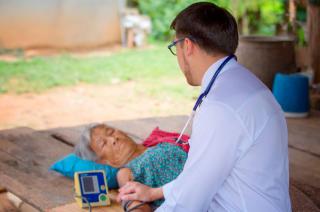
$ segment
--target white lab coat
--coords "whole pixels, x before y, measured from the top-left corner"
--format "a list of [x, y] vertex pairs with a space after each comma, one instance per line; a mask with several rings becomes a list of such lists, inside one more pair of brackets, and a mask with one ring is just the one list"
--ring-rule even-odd
[[[225, 211], [243, 211], [254, 212], [291, 211], [289, 192], [287, 126], [283, 113], [270, 91], [249, 71], [232, 59], [223, 69], [219, 75], [210, 92], [197, 111], [193, 121], [188, 158], [181, 174], [173, 181], [163, 186], [165, 202], [155, 211], [159, 212], [170, 211], [180, 212]], [[225, 58], [224, 58], [211, 65], [205, 74], [202, 83], [202, 92], [206, 88], [215, 71]]]

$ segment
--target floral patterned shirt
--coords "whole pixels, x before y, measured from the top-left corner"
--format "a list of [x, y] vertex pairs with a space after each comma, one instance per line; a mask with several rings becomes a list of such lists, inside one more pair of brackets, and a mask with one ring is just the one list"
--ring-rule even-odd
[[[129, 162], [125, 167], [129, 168], [132, 172], [134, 177], [134, 181], [139, 182], [151, 187], [160, 187], [170, 182], [176, 178], [180, 174], [183, 169], [185, 162], [187, 158], [187, 153], [181, 149], [181, 147], [168, 143], [161, 143], [156, 146], [148, 148], [143, 154]], [[163, 198], [162, 200], [158, 200], [152, 203], [152, 206], [157, 207], [161, 205], [164, 200]]]

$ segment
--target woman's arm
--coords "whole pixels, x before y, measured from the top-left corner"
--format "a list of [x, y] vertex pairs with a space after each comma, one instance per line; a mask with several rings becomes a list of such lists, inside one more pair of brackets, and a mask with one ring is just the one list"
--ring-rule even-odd
[[128, 168], [122, 168], [118, 171], [117, 176], [117, 180], [120, 188], [124, 186], [127, 182], [132, 181], [133, 181], [133, 176], [132, 171]]
[[[128, 168], [122, 168], [118, 171], [117, 176], [118, 183], [120, 187], [121, 188], [129, 182], [133, 180], [133, 176], [132, 171]], [[147, 204], [145, 204], [141, 206], [134, 210], [134, 212], [151, 212], [152, 210], [150, 206]], [[129, 208], [133, 208], [135, 206], [141, 203], [143, 201], [138, 201], [134, 200], [129, 206]]]

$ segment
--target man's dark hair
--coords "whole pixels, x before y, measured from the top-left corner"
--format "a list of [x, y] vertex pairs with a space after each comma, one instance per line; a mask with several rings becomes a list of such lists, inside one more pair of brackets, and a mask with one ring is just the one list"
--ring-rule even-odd
[[171, 29], [175, 29], [177, 38], [182, 38], [188, 36], [194, 40], [198, 44], [201, 49], [205, 50], [208, 54], [212, 54], [221, 53], [229, 55], [230, 54], [234, 54], [238, 45], [238, 33], [237, 24], [233, 16], [226, 10], [212, 3], [206, 2], [198, 2], [200, 3], [195, 3], [189, 6], [180, 12], [176, 17], [171, 24]]

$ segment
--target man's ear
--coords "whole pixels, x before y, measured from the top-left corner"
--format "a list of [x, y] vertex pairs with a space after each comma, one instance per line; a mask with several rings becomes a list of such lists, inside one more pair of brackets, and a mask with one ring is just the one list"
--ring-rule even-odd
[[184, 48], [186, 56], [189, 56], [193, 54], [195, 49], [195, 45], [194, 44], [189, 38], [185, 38], [184, 43]]

